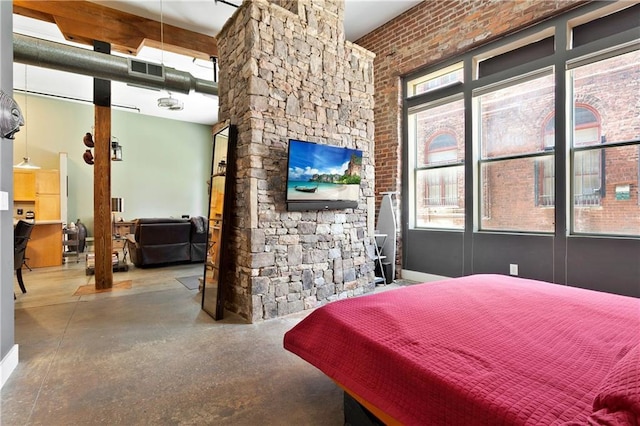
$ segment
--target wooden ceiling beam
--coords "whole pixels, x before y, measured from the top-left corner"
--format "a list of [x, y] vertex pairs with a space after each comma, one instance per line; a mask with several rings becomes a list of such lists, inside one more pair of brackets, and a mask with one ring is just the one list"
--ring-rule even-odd
[[135, 56], [143, 46], [162, 48], [167, 51], [208, 60], [212, 56], [218, 56], [217, 41], [214, 37], [169, 25], [86, 1], [59, 1], [13, 0], [13, 13], [48, 22], [55, 23], [67, 40], [92, 46], [94, 41], [103, 41], [111, 44], [112, 50]]

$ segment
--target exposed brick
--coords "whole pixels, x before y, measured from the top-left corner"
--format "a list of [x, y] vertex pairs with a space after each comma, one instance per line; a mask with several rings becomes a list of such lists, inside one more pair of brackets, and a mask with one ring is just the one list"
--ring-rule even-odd
[[[375, 123], [376, 207], [381, 202], [381, 192], [401, 191], [402, 152], [401, 147], [402, 123], [401, 119], [402, 91], [400, 76], [458, 55], [468, 50], [585, 2], [578, 0], [534, 0], [512, 1], [478, 0], [441, 0], [422, 2], [355, 42], [376, 54], [374, 61], [375, 77], [375, 102], [374, 117]], [[402, 254], [401, 236], [398, 232], [399, 247], [396, 260], [399, 265]]]

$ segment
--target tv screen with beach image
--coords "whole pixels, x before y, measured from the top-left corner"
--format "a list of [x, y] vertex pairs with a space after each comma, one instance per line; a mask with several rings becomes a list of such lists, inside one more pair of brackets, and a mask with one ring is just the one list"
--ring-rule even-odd
[[289, 148], [287, 190], [287, 201], [312, 201], [317, 200], [340, 201], [344, 200], [353, 201], [358, 201], [362, 164], [362, 151], [354, 149], [295, 140], [289, 140]]

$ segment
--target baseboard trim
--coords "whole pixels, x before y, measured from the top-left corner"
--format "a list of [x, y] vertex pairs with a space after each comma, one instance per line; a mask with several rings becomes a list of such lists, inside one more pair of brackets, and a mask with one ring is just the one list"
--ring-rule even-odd
[[1, 381], [0, 386], [0, 390], [3, 386], [18, 365], [19, 358], [19, 354], [18, 345], [14, 343], [14, 345], [0, 363], [0, 379]]
[[423, 282], [429, 282], [442, 280], [452, 278], [450, 277], [442, 276], [431, 274], [421, 272], [402, 269], [401, 274], [403, 279], [415, 281], [422, 283]]

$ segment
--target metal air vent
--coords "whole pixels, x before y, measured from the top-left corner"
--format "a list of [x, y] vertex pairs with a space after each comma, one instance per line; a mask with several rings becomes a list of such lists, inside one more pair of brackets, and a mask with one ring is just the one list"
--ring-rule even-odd
[[155, 64], [133, 59], [128, 59], [128, 73], [131, 75], [144, 76], [147, 78], [160, 81], [164, 81], [165, 78], [164, 73], [164, 67], [161, 65]]

